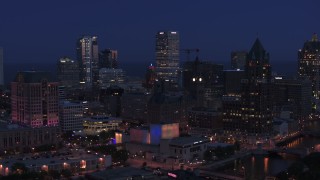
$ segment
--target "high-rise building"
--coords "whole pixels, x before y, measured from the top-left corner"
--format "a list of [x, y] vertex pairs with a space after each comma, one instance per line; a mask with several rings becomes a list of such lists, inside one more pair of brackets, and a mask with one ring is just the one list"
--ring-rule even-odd
[[87, 89], [91, 89], [94, 85], [96, 85], [98, 78], [98, 73], [99, 57], [98, 44], [97, 37], [95, 36], [84, 36], [77, 41], [77, 59], [79, 63], [80, 73], [80, 79], [81, 83], [83, 83], [85, 88]]
[[122, 109], [121, 116], [122, 117], [127, 121], [138, 121], [146, 123], [148, 119], [147, 112], [147, 104], [150, 98], [151, 94], [149, 93], [142, 92], [138, 91], [131, 91], [123, 93], [121, 100]]
[[[213, 101], [217, 102], [217, 98], [219, 99], [222, 95], [224, 90], [223, 89], [223, 65], [211, 63], [211, 62], [200, 61], [197, 57], [195, 61], [190, 61], [185, 63], [183, 67], [182, 76], [183, 76], [182, 81], [183, 86], [197, 102], [197, 106], [204, 107], [208, 107], [212, 108], [212, 103]], [[219, 107], [215, 107], [215, 109], [217, 108]]]
[[111, 86], [122, 86], [126, 82], [126, 78], [125, 71], [124, 71], [121, 69], [103, 68], [102, 67], [99, 71], [99, 85], [100, 89], [106, 89]]
[[26, 71], [24, 72], [19, 72], [16, 76], [14, 82], [11, 83], [11, 89], [12, 121], [15, 123], [26, 125], [33, 127], [54, 126], [59, 124], [58, 107], [58, 82], [53, 81], [51, 76], [48, 72]]
[[306, 79], [288, 79], [277, 77], [274, 81], [273, 96], [275, 108], [273, 109], [278, 110], [278, 111], [282, 109], [282, 107], [287, 106], [291, 107], [293, 115], [292, 119], [293, 118], [297, 120], [302, 120], [308, 118], [312, 111], [312, 93], [311, 95], [312, 88], [311, 81]]
[[263, 47], [259, 39], [257, 39], [247, 56], [244, 79], [242, 79], [242, 89], [240, 94], [235, 94], [230, 97], [226, 97], [223, 104], [224, 114], [224, 129], [226, 133], [237, 134], [241, 134], [243, 138], [250, 139], [251, 143], [256, 143], [257, 141], [266, 142], [272, 133], [272, 105], [271, 82], [271, 67], [269, 63], [269, 54]]
[[60, 109], [59, 114], [61, 130], [65, 132], [68, 131], [75, 131], [82, 130], [83, 128], [83, 107], [81, 103], [75, 103], [67, 101], [65, 101], [58, 106], [60, 106], [59, 109]]
[[312, 81], [312, 89], [313, 95], [317, 98], [319, 98], [320, 94], [320, 90], [319, 86], [320, 82], [320, 74], [319, 76], [320, 70], [320, 41], [318, 41], [317, 34], [314, 34], [311, 40], [304, 43], [303, 48], [299, 50], [298, 55], [298, 72], [300, 77], [305, 77]]
[[169, 81], [178, 82], [179, 66], [179, 33], [174, 31], [161, 31], [156, 34], [156, 66], [157, 78]]
[[247, 52], [245, 51], [233, 51], [235, 52], [231, 52], [231, 69], [238, 70], [236, 69], [244, 70], [246, 62], [247, 54]]
[[241, 81], [244, 77], [245, 72], [242, 70], [236, 69], [238, 70], [225, 70], [224, 73], [224, 80], [225, 94], [237, 94], [241, 92]]
[[101, 51], [99, 55], [99, 68], [116, 68], [114, 69], [118, 68], [118, 51], [116, 50], [106, 49], [102, 51]]
[[151, 63], [150, 67], [149, 65], [146, 71], [145, 80], [144, 87], [148, 89], [152, 89], [155, 83], [156, 79], [155, 65], [154, 67]]
[[101, 89], [100, 92], [100, 101], [104, 106], [105, 107], [104, 112], [114, 117], [119, 117], [121, 114], [122, 109], [121, 108], [121, 98], [124, 91], [125, 90], [117, 86], [112, 86], [105, 89]]
[[59, 79], [60, 85], [67, 87], [67, 88], [76, 87], [79, 85], [79, 66], [78, 62], [67, 57], [63, 57], [58, 60], [57, 69], [58, 81]]
[[266, 137], [270, 136], [272, 132], [272, 105], [271, 82], [271, 66], [269, 62], [269, 54], [263, 47], [259, 39], [256, 39], [254, 44], [247, 56], [247, 60], [245, 68], [245, 78], [243, 81], [243, 90], [242, 94], [243, 100], [243, 112], [242, 110], [243, 121], [246, 125], [244, 131], [246, 133], [251, 136]]
[[179, 123], [179, 124], [181, 128], [185, 128], [187, 124], [186, 114], [187, 104], [188, 103], [185, 96], [184, 97], [183, 92], [166, 91], [165, 89], [165, 85], [164, 81], [158, 81], [154, 87], [154, 91], [148, 102], [147, 106], [148, 120], [150, 124], [155, 123]]
[[4, 67], [3, 60], [3, 50], [0, 46], [0, 87], [2, 85], [3, 87], [4, 83], [4, 78], [3, 65]]

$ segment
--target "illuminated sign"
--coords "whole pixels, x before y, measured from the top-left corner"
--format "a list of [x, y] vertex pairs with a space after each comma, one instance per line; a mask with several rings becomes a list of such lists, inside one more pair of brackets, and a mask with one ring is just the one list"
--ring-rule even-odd
[[168, 176], [175, 178], [177, 178], [177, 175], [172, 173], [168, 172]]

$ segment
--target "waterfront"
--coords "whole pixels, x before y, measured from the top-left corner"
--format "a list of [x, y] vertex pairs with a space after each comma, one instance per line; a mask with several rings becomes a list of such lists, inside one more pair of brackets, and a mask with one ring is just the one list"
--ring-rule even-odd
[[[245, 175], [246, 179], [258, 180], [263, 180], [267, 176], [276, 176], [279, 172], [284, 171], [295, 161], [299, 159], [300, 157], [293, 155], [283, 154], [281, 155], [253, 155], [239, 160], [235, 160], [233, 164], [230, 164], [219, 171], [243, 177], [244, 177]], [[320, 146], [320, 137], [305, 136], [297, 139], [281, 147], [292, 148], [306, 148], [310, 151], [313, 151], [318, 144]], [[305, 128], [307, 130], [316, 131], [320, 131], [320, 121], [314, 121], [307, 124]]]

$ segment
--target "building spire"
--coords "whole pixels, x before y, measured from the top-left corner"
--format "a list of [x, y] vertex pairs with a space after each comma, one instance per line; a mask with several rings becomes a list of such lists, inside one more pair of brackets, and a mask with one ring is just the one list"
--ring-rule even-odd
[[317, 34], [315, 32], [312, 37], [312, 41], [311, 39], [312, 42], [317, 42], [318, 40]]

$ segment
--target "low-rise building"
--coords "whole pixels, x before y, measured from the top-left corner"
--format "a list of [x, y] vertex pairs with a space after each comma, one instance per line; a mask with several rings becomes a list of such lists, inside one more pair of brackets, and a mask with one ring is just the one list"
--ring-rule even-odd
[[97, 135], [101, 132], [103, 131], [116, 130], [118, 129], [120, 123], [122, 123], [122, 119], [118, 118], [103, 116], [94, 116], [90, 118], [84, 120], [83, 125], [83, 132], [87, 135]]
[[208, 143], [211, 141], [207, 138], [201, 137], [195, 137], [191, 136], [189, 137], [180, 137], [172, 139], [169, 143], [170, 156], [177, 157], [175, 158], [181, 159], [185, 162], [194, 160], [195, 159], [202, 159], [203, 157], [204, 152], [206, 151], [208, 147]]
[[35, 128], [29, 127], [20, 126], [16, 124], [9, 124], [2, 127], [0, 127], [0, 150], [8, 150], [21, 151], [26, 147], [30, 148], [33, 147], [48, 144], [57, 144], [60, 140], [60, 127], [58, 126], [47, 126]]
[[42, 170], [48, 172], [52, 170], [60, 171], [64, 169], [69, 169], [72, 173], [89, 171], [94, 170], [105, 168], [111, 166], [112, 161], [111, 160], [111, 155], [106, 155], [98, 156], [94, 154], [88, 154], [84, 152], [79, 152], [68, 155], [61, 155], [51, 156], [50, 158], [44, 157], [36, 156], [30, 157], [32, 156], [16, 157], [9, 159], [11, 160], [4, 159], [0, 160], [0, 175], [7, 176], [12, 170], [11, 168], [13, 164], [18, 163], [23, 163], [27, 167], [29, 171], [33, 171], [38, 172]]

